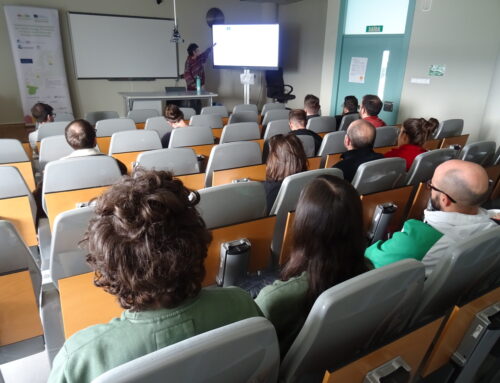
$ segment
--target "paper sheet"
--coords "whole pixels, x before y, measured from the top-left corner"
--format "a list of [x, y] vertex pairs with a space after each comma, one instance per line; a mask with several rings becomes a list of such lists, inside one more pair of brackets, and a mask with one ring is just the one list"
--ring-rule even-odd
[[365, 81], [366, 70], [368, 58], [366, 57], [352, 57], [350, 66], [349, 75], [349, 82], [354, 83], [359, 83], [363, 84]]

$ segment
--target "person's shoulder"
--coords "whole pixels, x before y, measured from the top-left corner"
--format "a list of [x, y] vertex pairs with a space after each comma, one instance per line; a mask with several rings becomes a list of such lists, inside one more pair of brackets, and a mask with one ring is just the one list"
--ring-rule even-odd
[[272, 284], [267, 286], [263, 288], [256, 299], [256, 301], [262, 300], [274, 296], [289, 295], [287, 294], [301, 293], [307, 290], [308, 284], [307, 274], [304, 272], [299, 276], [290, 278], [287, 281], [277, 280]]
[[251, 297], [247, 292], [242, 289], [237, 287], [232, 286], [223, 288], [217, 287], [205, 288], [201, 290], [200, 295], [201, 300], [217, 302], [227, 302], [228, 300], [244, 302], [251, 302], [253, 301]]

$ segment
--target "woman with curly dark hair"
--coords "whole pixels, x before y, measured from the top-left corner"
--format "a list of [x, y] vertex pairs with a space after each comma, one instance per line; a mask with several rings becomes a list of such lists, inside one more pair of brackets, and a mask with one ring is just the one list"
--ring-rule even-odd
[[104, 372], [116, 366], [179, 341], [221, 326], [250, 317], [260, 315], [258, 308], [247, 293], [237, 288], [202, 289], [202, 284], [205, 274], [204, 263], [211, 237], [195, 206], [199, 201], [199, 194], [185, 188], [180, 180], [173, 179], [171, 174], [163, 171], [145, 171], [140, 169], [135, 172], [133, 177], [126, 177], [106, 191], [97, 201], [94, 217], [91, 221], [83, 242], [89, 249], [87, 261], [95, 273], [94, 284], [117, 297], [119, 304], [125, 309], [120, 318], [116, 318], [106, 324], [95, 325], [81, 331], [69, 338], [55, 359], [49, 382], [77, 382], [90, 381]]

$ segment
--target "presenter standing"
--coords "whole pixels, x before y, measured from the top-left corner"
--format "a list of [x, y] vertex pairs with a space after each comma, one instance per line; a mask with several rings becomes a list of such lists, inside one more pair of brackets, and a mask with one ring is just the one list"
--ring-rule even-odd
[[[207, 60], [212, 50], [213, 46], [200, 53], [198, 45], [194, 43], [190, 43], [187, 49], [188, 55], [185, 64], [184, 78], [186, 82], [186, 87], [188, 91], [193, 91], [197, 90], [197, 79], [198, 77], [202, 89], [205, 83], [205, 74], [203, 66]], [[191, 105], [199, 115], [201, 108], [201, 100], [192, 100]]]

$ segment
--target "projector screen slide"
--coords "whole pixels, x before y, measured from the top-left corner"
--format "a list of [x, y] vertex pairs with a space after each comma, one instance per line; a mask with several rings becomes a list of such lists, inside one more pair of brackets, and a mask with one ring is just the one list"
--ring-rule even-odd
[[147, 79], [162, 78], [174, 78], [178, 76], [177, 45], [170, 42], [175, 21], [169, 19], [78, 13], [69, 12], [68, 17], [76, 75], [79, 79], [102, 78], [110, 79], [141, 78]]
[[279, 24], [248, 24], [246, 25], [213, 25], [213, 43], [215, 44], [213, 54], [214, 68], [244, 68], [275, 69], [278, 67], [279, 59]]

